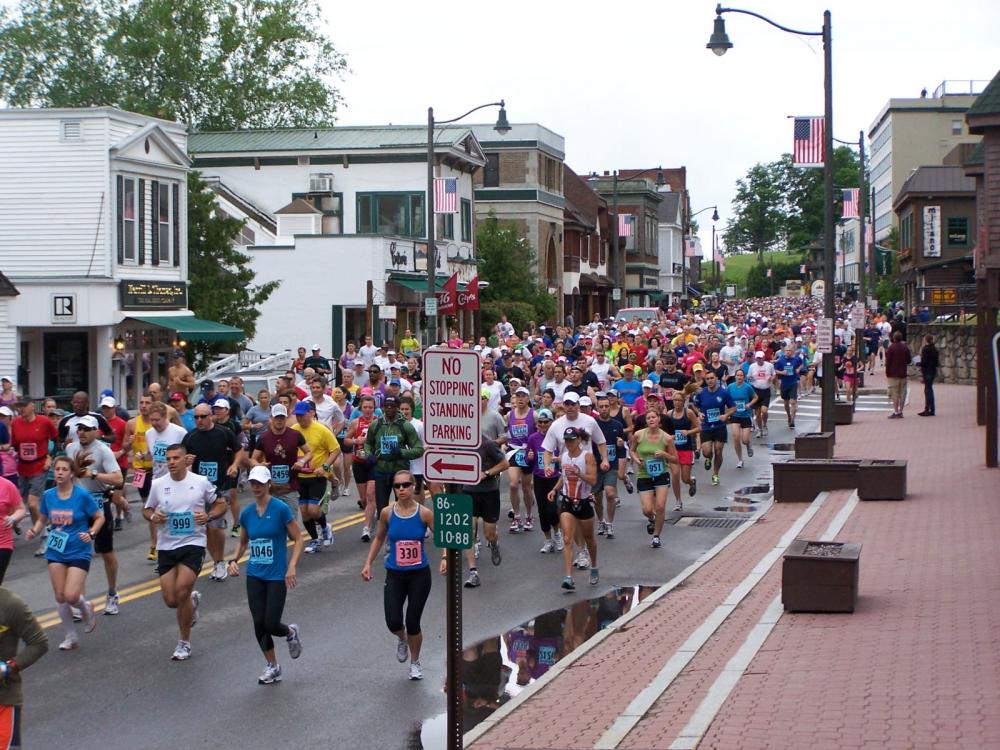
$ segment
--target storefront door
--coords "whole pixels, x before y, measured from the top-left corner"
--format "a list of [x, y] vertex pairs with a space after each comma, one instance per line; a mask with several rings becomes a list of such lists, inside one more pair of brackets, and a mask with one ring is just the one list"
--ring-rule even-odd
[[59, 399], [69, 399], [75, 391], [88, 390], [89, 382], [88, 372], [89, 368], [89, 334], [85, 332], [57, 332], [44, 334], [44, 379], [45, 395]]

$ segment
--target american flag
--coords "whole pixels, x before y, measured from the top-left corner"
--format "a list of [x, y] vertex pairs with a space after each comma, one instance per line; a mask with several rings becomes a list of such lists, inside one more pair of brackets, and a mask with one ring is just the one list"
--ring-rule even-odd
[[719, 268], [720, 272], [725, 272], [726, 268], [724, 256], [720, 255], [719, 260]]
[[842, 219], [853, 218], [859, 218], [859, 188], [843, 189], [843, 200]]
[[618, 233], [620, 237], [629, 237], [633, 236], [633, 226], [635, 218], [632, 214], [618, 214]]
[[434, 213], [439, 214], [454, 214], [459, 212], [459, 208], [457, 190], [457, 178], [434, 178]]
[[793, 147], [793, 164], [800, 166], [822, 166], [824, 159], [824, 138], [825, 122], [823, 117], [815, 117], [811, 118], [794, 118]]
[[697, 244], [695, 240], [691, 239], [686, 240], [686, 248], [685, 253], [686, 257], [697, 257]]
[[867, 246], [873, 243], [873, 225], [870, 221], [866, 226], [865, 235], [865, 242]]

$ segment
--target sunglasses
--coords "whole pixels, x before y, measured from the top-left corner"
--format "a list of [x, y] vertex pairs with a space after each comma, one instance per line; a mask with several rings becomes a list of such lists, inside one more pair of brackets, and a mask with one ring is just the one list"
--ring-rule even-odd
[[212, 418], [212, 414], [195, 414], [195, 419], [207, 419]]
[[395, 489], [409, 488], [414, 486], [414, 482], [399, 482], [397, 483], [393, 483], [392, 486]]

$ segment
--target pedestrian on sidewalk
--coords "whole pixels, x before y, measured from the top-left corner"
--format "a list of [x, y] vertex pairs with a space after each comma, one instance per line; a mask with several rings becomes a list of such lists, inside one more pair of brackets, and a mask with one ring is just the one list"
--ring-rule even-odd
[[928, 333], [924, 338], [924, 343], [919, 356], [919, 366], [924, 384], [924, 390], [925, 406], [923, 411], [918, 416], [935, 416], [935, 400], [933, 385], [936, 378], [939, 365], [939, 354], [934, 342], [934, 336]]
[[889, 415], [890, 419], [903, 418], [903, 407], [905, 403], [906, 389], [907, 368], [912, 360], [911, 352], [903, 337], [903, 333], [897, 329], [892, 336], [893, 342], [886, 351], [886, 374], [888, 385], [888, 394], [893, 406], [893, 412]]

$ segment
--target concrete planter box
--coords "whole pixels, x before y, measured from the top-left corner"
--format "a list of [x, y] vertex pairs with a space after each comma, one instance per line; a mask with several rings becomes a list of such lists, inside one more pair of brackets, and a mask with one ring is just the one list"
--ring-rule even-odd
[[854, 407], [853, 403], [845, 401], [834, 401], [834, 421], [835, 425], [850, 425], [853, 421], [854, 411]]
[[863, 459], [859, 468], [858, 492], [860, 500], [905, 500], [907, 483], [906, 479], [907, 465], [906, 460], [889, 460]]
[[786, 612], [825, 612], [829, 613], [854, 612], [858, 595], [860, 543], [822, 542], [797, 539], [790, 544], [783, 557], [782, 578], [782, 602]]
[[797, 436], [795, 440], [795, 458], [824, 459], [832, 459], [834, 455], [834, 432], [820, 432], [818, 433], [808, 433]]
[[773, 464], [774, 502], [811, 502], [819, 492], [845, 489], [855, 489], [858, 485], [858, 470], [862, 459], [791, 459]]

